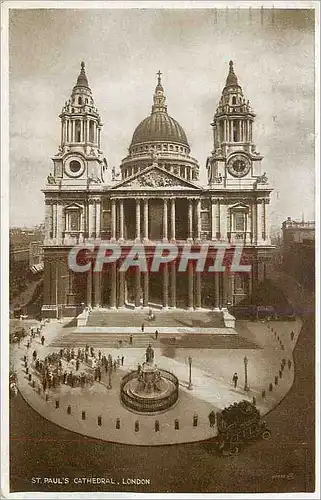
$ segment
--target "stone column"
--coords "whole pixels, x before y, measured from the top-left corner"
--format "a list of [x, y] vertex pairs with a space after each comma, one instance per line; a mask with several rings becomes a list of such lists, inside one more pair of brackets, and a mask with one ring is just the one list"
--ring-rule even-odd
[[89, 119], [87, 119], [86, 122], [86, 141], [88, 144], [89, 140]]
[[88, 270], [87, 275], [87, 306], [92, 306], [92, 267]]
[[125, 303], [125, 273], [118, 270], [118, 274], [119, 290], [119, 307], [124, 307]]
[[111, 233], [111, 238], [112, 240], [116, 240], [116, 199], [112, 199], [111, 202], [111, 224], [112, 228]]
[[163, 306], [164, 308], [168, 308], [168, 287], [169, 283], [168, 268], [168, 263], [164, 263], [163, 272]]
[[265, 200], [263, 200], [262, 205], [262, 234], [262, 238], [265, 242], [267, 239], [267, 233], [266, 235], [267, 227], [267, 204]]
[[123, 199], [120, 199], [119, 202], [119, 207], [120, 225], [120, 240], [124, 240], [124, 203]]
[[140, 271], [137, 267], [135, 270], [135, 307], [140, 307], [141, 303], [141, 296], [140, 277]]
[[170, 287], [171, 295], [171, 307], [176, 308], [176, 264], [177, 263], [173, 262], [171, 264], [171, 289]]
[[61, 145], [63, 144], [64, 140], [64, 120], [62, 120], [61, 125]]
[[224, 142], [227, 142], [227, 120], [225, 120], [223, 121], [224, 127]]
[[45, 239], [47, 242], [50, 238], [50, 234], [52, 233], [52, 216], [51, 218], [52, 205], [47, 202], [45, 206]]
[[221, 203], [220, 204], [220, 231], [222, 241], [227, 239], [227, 207], [225, 204]]
[[258, 242], [261, 242], [263, 239], [263, 215], [263, 200], [259, 200], [259, 201], [257, 204], [257, 238]]
[[175, 199], [171, 199], [171, 238], [174, 242], [176, 238], [176, 220], [175, 222], [176, 214], [176, 201]]
[[96, 200], [96, 238], [100, 238], [101, 220], [101, 202], [100, 200]]
[[94, 306], [98, 308], [101, 307], [101, 279], [102, 277], [100, 272], [94, 272]]
[[116, 262], [112, 262], [114, 263], [111, 263], [111, 294], [110, 305], [112, 309], [116, 308], [117, 300], [117, 293], [116, 295], [117, 287], [117, 271]]
[[214, 301], [214, 308], [217, 309], [219, 308], [220, 302], [220, 289], [219, 282], [220, 274], [217, 272], [215, 272], [214, 275], [214, 288], [215, 292]]
[[238, 121], [239, 133], [239, 142], [242, 142], [242, 121], [240, 120]]
[[200, 272], [196, 272], [195, 276], [196, 280], [195, 278], [196, 284], [195, 282], [196, 288], [196, 295], [195, 300], [196, 298], [195, 304], [196, 308], [201, 308], [201, 274]]
[[91, 238], [95, 237], [95, 215], [94, 202], [91, 198], [89, 201], [88, 218], [88, 233], [89, 238]]
[[76, 141], [75, 132], [76, 126], [75, 128], [76, 122], [75, 120], [72, 120], [72, 142], [75, 143]]
[[164, 199], [163, 212], [163, 241], [168, 241], [168, 200], [166, 199]]
[[192, 199], [188, 199], [188, 239], [191, 240], [193, 239], [193, 203]]
[[197, 200], [196, 205], [197, 223], [197, 240], [201, 240], [201, 199]]
[[216, 240], [216, 205], [214, 201], [215, 200], [211, 200], [211, 238], [212, 240]]
[[188, 309], [192, 309], [194, 308], [194, 304], [193, 293], [194, 292], [193, 287], [193, 263], [189, 261], [188, 264]]
[[148, 199], [144, 199], [144, 240], [147, 241], [149, 240], [149, 235], [148, 218], [148, 214], [149, 204], [148, 206], [149, 201]]
[[140, 240], [141, 231], [140, 224], [140, 204], [141, 200], [140, 199], [136, 199], [136, 240]]
[[56, 225], [57, 237], [57, 238], [59, 242], [62, 238], [62, 229], [63, 231], [62, 224], [62, 205], [59, 201], [57, 204], [57, 227]]
[[52, 208], [52, 226], [53, 238], [57, 238], [57, 206], [53, 201]]
[[149, 301], [149, 275], [148, 271], [143, 273], [143, 305], [144, 307], [148, 307]]
[[226, 308], [228, 300], [229, 288], [228, 273], [226, 269], [224, 273], [221, 273], [221, 276], [223, 288], [222, 304], [224, 308]]

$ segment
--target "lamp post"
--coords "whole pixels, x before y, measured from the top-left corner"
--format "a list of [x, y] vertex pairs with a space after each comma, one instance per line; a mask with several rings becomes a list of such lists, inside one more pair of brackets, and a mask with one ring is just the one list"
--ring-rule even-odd
[[188, 357], [189, 369], [189, 380], [188, 389], [191, 390], [192, 390], [193, 387], [192, 386], [191, 372], [192, 362], [192, 357], [190, 356]]
[[111, 381], [112, 367], [109, 366], [108, 369], [108, 385], [107, 387], [108, 389], [112, 389]]
[[249, 391], [248, 380], [248, 374], [247, 369], [248, 363], [248, 359], [245, 355], [244, 360], [245, 377], [244, 387], [244, 391]]
[[113, 366], [112, 363], [112, 358], [110, 354], [108, 356], [108, 384], [107, 388], [110, 389], [112, 389], [111, 378]]

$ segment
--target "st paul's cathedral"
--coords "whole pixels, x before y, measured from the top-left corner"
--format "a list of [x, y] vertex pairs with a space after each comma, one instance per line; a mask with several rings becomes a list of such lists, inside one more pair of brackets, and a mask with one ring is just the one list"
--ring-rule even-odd
[[[83, 62], [76, 84], [59, 117], [61, 121], [61, 136], [57, 154], [53, 158], [53, 170], [48, 177], [44, 191], [45, 197], [44, 286], [43, 316], [49, 316], [60, 307], [64, 314], [72, 316], [83, 305], [105, 308], [143, 307], [217, 310], [243, 302], [264, 277], [266, 264], [271, 250], [268, 216], [271, 189], [266, 174], [261, 168], [262, 157], [257, 151], [253, 139], [254, 113], [240, 86], [231, 60], [225, 85], [211, 124], [213, 132], [213, 148], [206, 161], [207, 185], [199, 183], [199, 164], [192, 155], [188, 139], [182, 126], [169, 115], [160, 71], [158, 75], [151, 112], [135, 129], [126, 155], [121, 162], [118, 175], [114, 169], [108, 183], [104, 178], [108, 167], [102, 151], [101, 138], [102, 122], [90, 88]], [[101, 241], [117, 242], [124, 250], [139, 242], [151, 251], [158, 242], [173, 242], [178, 246], [222, 243], [231, 246], [241, 244], [251, 267], [251, 273], [234, 273], [227, 269], [224, 273], [196, 272], [192, 262], [184, 273], [178, 271], [176, 261], [166, 264], [157, 272], [119, 272], [119, 262], [105, 266], [101, 272], [74, 273], [68, 266], [68, 253], [76, 243], [94, 242], [98, 246]]]

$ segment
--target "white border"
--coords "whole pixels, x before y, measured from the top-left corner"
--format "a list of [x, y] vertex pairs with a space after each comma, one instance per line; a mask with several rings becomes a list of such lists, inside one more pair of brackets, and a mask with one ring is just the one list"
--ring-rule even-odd
[[[12, 1], [3, 1], [1, 7], [1, 164], [1, 324], [1, 373], [3, 382], [1, 386], [1, 458], [1, 496], [11, 499], [56, 498], [164, 498], [168, 499], [177, 498], [183, 499], [190, 498], [224, 498], [228, 499], [241, 498], [287, 498], [291, 499], [320, 498], [320, 479], [319, 475], [320, 467], [320, 343], [319, 335], [320, 329], [320, 283], [319, 279], [320, 273], [320, 158], [319, 144], [320, 140], [320, 5], [318, 1], [242, 1], [238, 2], [184, 1], [128, 1], [124, 2], [116, 1]], [[7, 381], [9, 372], [9, 263], [9, 167], [9, 107], [8, 103], [9, 91], [8, 23], [9, 9], [153, 9], [206, 9], [210, 8], [223, 9], [246, 9], [250, 7], [256, 9], [262, 8], [267, 9], [315, 9], [316, 20], [315, 27], [315, 160], [316, 170], [315, 174], [316, 198], [316, 330], [316, 369], [315, 373], [316, 387], [316, 493], [218, 494], [155, 494], [151, 493], [141, 494], [125, 492], [107, 493], [62, 493], [58, 492], [52, 493], [35, 492], [9, 493], [9, 436], [8, 429], [9, 425], [8, 404], [9, 390]]]

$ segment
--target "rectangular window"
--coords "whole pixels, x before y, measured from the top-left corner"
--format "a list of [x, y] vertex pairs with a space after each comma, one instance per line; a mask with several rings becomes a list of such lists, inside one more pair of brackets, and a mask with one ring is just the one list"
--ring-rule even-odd
[[245, 213], [243, 212], [235, 212], [234, 215], [234, 231], [239, 232], [244, 232], [245, 230]]
[[80, 215], [78, 211], [71, 211], [69, 214], [69, 231], [73, 232], [74, 231], [80, 231]]

